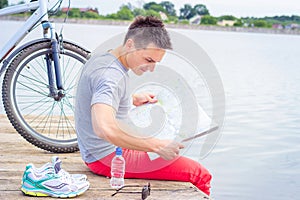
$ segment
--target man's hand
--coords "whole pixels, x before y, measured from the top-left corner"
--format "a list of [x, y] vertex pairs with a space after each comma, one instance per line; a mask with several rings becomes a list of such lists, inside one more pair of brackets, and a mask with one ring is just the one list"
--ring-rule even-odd
[[155, 99], [154, 100], [155, 95], [150, 93], [141, 93], [137, 94], [133, 94], [132, 96], [133, 100], [133, 105], [138, 106], [140, 106], [147, 103], [155, 103], [159, 100]]
[[185, 146], [177, 142], [168, 140], [163, 140], [163, 142], [166, 142], [166, 146], [162, 148], [158, 151], [156, 153], [161, 157], [166, 160], [171, 160], [175, 158], [179, 155], [180, 149], [183, 149], [184, 147]]

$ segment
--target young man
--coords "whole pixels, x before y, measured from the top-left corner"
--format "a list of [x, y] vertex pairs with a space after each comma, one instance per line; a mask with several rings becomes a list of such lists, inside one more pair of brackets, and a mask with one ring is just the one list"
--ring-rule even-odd
[[[185, 147], [181, 144], [173, 141], [156, 139], [152, 137], [144, 138], [138, 137], [126, 132], [120, 128], [116, 120], [125, 118], [130, 107], [130, 94], [128, 94], [128, 70], [132, 70], [135, 74], [140, 75], [147, 71], [153, 72], [156, 63], [162, 60], [166, 49], [172, 49], [171, 45], [170, 38], [162, 22], [154, 17], [137, 17], [130, 26], [126, 35], [123, 45], [102, 54], [95, 54], [89, 59], [84, 68], [78, 83], [76, 98], [75, 118], [78, 143], [82, 157], [85, 162], [92, 172], [101, 175], [110, 177], [110, 163], [115, 154], [115, 146], [123, 147], [123, 156], [126, 161], [126, 167], [125, 178], [135, 178], [184, 181], [192, 183], [205, 193], [209, 195], [211, 175], [206, 169], [197, 162], [179, 155], [179, 150]], [[156, 102], [154, 94], [132, 94], [132, 101], [135, 106]], [[161, 157], [151, 161], [146, 152], [155, 152]]]

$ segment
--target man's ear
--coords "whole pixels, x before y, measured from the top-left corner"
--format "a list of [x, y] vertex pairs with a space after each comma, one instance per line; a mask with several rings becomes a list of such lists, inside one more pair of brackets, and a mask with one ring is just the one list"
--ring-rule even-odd
[[128, 39], [125, 44], [126, 49], [129, 51], [131, 51], [135, 49], [135, 45], [133, 40], [132, 39]]

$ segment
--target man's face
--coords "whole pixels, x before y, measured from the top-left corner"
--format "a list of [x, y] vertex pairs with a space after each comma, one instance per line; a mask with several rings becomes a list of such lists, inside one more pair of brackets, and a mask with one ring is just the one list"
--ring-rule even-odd
[[150, 44], [144, 49], [134, 50], [126, 55], [126, 61], [129, 68], [130, 69], [137, 75], [141, 75], [145, 72], [148, 71], [153, 72], [156, 63], [161, 61], [165, 53], [165, 51], [166, 50], [157, 48], [155, 45]]

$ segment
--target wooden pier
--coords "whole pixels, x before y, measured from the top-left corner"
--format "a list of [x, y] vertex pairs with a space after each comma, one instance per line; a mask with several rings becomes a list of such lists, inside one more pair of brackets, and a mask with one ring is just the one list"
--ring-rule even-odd
[[[0, 181], [0, 200], [11, 199], [11, 200], [22, 199], [32, 199], [37, 197], [24, 196], [20, 189], [22, 176], [25, 167], [29, 162], [39, 167], [49, 161], [53, 155], [57, 155], [62, 161], [62, 167], [67, 171], [71, 173], [82, 173], [87, 175], [90, 183], [90, 188], [83, 195], [74, 198], [80, 199], [115, 200], [141, 200], [141, 194], [131, 193], [121, 193], [114, 196], [110, 196], [116, 191], [109, 187], [109, 178], [98, 176], [90, 172], [81, 159], [79, 152], [68, 154], [53, 154], [37, 148], [29, 143], [16, 132], [7, 119], [5, 114], [0, 115]], [[206, 195], [189, 183], [170, 181], [161, 181], [138, 179], [126, 179], [125, 181], [126, 185], [141, 185], [138, 187], [128, 188], [127, 191], [135, 191], [140, 192], [143, 186], [149, 182], [151, 183], [151, 194], [146, 200], [172, 200], [176, 199], [183, 200], [191, 200], [210, 199]], [[54, 199], [47, 197], [39, 197], [39, 199]]]

